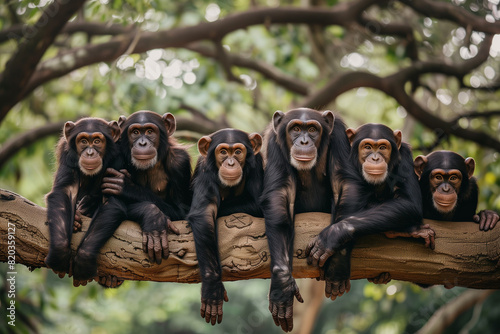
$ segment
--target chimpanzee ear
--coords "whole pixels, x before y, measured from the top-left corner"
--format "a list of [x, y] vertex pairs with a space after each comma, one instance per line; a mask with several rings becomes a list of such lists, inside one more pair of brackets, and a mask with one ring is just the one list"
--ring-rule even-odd
[[74, 128], [75, 127], [75, 123], [71, 121], [69, 121], [65, 123], [64, 128], [64, 135], [67, 142], [69, 143], [69, 138], [71, 134], [71, 132]]
[[203, 136], [203, 137], [199, 139], [198, 144], [197, 143], [199, 153], [204, 157], [206, 157], [208, 153], [209, 147], [212, 140], [213, 139], [209, 136]]
[[253, 149], [254, 155], [257, 155], [259, 153], [262, 146], [262, 138], [260, 134], [256, 133], [253, 133], [249, 135], [249, 139], [251, 143]]
[[420, 155], [416, 157], [414, 161], [414, 170], [419, 179], [421, 178], [424, 169], [427, 164], [428, 160], [426, 156], [422, 155]]
[[274, 113], [272, 122], [273, 124], [273, 129], [276, 134], [277, 134], [278, 127], [281, 121], [285, 114], [282, 111], [278, 110]]
[[122, 115], [121, 115], [118, 120], [118, 124], [121, 129], [123, 125], [127, 119], [126, 116]]
[[322, 115], [328, 125], [329, 130], [327, 134], [331, 134], [333, 130], [334, 126], [335, 117], [332, 111], [328, 110], [327, 110], [323, 112]]
[[356, 130], [352, 128], [348, 128], [347, 130], [346, 128], [346, 133], [348, 138], [351, 145], [353, 144], [354, 138], [356, 134]]
[[174, 116], [170, 113], [165, 113], [162, 117], [164, 123], [167, 130], [167, 131], [168, 136], [172, 136], [176, 129], [176, 121]]
[[121, 130], [118, 122], [116, 121], [112, 121], [108, 123], [108, 125], [110, 129], [112, 134], [112, 138], [114, 142], [117, 142], [119, 139], [121, 134]]
[[398, 147], [399, 150], [401, 148], [402, 140], [402, 132], [399, 130], [395, 130], [394, 133], [394, 138], [396, 143]]
[[473, 176], [475, 168], [475, 161], [473, 158], [469, 157], [465, 160], [466, 169], [467, 168], [468, 176], [469, 180]]

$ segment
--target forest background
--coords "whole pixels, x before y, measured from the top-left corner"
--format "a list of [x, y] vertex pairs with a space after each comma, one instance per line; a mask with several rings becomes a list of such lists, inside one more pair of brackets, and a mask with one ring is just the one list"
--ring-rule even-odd
[[[0, 11], [0, 188], [11, 190], [42, 206], [51, 186], [55, 165], [54, 148], [64, 122], [88, 115], [112, 119], [143, 109], [173, 113], [178, 120], [176, 136], [191, 146], [194, 163], [197, 155], [194, 144], [199, 137], [228, 126], [248, 131], [262, 131], [275, 111], [300, 106], [335, 110], [351, 128], [367, 122], [381, 122], [404, 131], [404, 139], [414, 147], [414, 156], [445, 148], [476, 159], [480, 191], [479, 209], [500, 209], [500, 163], [499, 159], [500, 17], [497, 0], [410, 1], [264, 0], [211, 1], [207, 0], [71, 0], [47, 1], [5, 0]], [[224, 323], [212, 328], [199, 315], [200, 285], [128, 281], [119, 289], [103, 289], [95, 283], [74, 289], [70, 278], [60, 279], [46, 268], [30, 272], [24, 266], [17, 265], [17, 320], [15, 329], [5, 323], [7, 266], [0, 262], [0, 333], [111, 333], [280, 333], [267, 310], [268, 279], [225, 283], [231, 301], [224, 306]], [[440, 322], [437, 333], [497, 333], [500, 329], [500, 293], [458, 288], [447, 290], [440, 286], [424, 289], [408, 283], [393, 281], [386, 285], [375, 285], [363, 280], [354, 281], [350, 293], [333, 302], [322, 296], [323, 283], [307, 280], [298, 280], [306, 304], [296, 307], [296, 333], [413, 333], [423, 327], [440, 307], [456, 316], [447, 323]], [[303, 315], [316, 304], [314, 314]]]

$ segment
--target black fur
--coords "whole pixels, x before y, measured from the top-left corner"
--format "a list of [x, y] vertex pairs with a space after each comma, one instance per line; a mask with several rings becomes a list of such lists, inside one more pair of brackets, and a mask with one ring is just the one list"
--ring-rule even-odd
[[[187, 219], [192, 228], [202, 283], [202, 303], [215, 304], [222, 303], [225, 291], [221, 279], [221, 271], [216, 228], [216, 217], [226, 216], [235, 213], [245, 213], [257, 217], [263, 217], [258, 201], [262, 191], [263, 171], [263, 161], [260, 153], [255, 154], [251, 145], [248, 134], [242, 131], [233, 129], [224, 129], [211, 134], [211, 141], [206, 157], [200, 155], [197, 162], [192, 181], [193, 203]], [[214, 152], [217, 146], [222, 143], [232, 144], [239, 143], [244, 144], [247, 150], [242, 179], [239, 184], [231, 187], [223, 185], [220, 180]]]

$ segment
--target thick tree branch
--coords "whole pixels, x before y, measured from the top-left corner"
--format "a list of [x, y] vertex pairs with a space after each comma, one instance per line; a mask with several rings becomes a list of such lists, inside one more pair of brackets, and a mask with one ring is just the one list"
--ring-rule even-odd
[[[436, 247], [434, 251], [424, 247], [422, 240], [401, 238], [389, 239], [382, 235], [367, 236], [358, 240], [352, 256], [352, 279], [359, 279], [378, 276], [381, 272], [389, 272], [394, 279], [426, 284], [447, 284], [477, 288], [500, 288], [500, 272], [497, 266], [500, 255], [500, 228], [485, 232], [479, 231], [478, 224], [426, 221], [436, 230]], [[98, 273], [114, 275], [124, 279], [181, 282], [200, 282], [192, 234], [186, 221], [176, 221], [176, 225], [180, 231], [180, 235], [169, 234], [170, 257], [159, 265], [151, 264], [142, 250], [142, 237], [138, 225], [131, 222], [124, 222], [100, 252], [98, 259]], [[223, 279], [227, 281], [270, 277], [269, 265], [270, 261], [263, 219], [241, 214], [236, 214], [218, 219], [219, 245], [223, 270]], [[48, 251], [48, 228], [46, 224], [46, 210], [11, 192], [0, 189], [0, 261], [8, 262], [7, 242], [9, 230], [15, 229], [15, 250], [16, 262], [33, 268], [45, 266], [43, 261]], [[294, 278], [313, 278], [319, 275], [318, 268], [307, 265], [304, 250], [310, 240], [329, 224], [330, 215], [322, 213], [297, 214], [295, 226]], [[72, 247], [75, 251], [84, 233], [74, 234]], [[83, 230], [87, 228], [89, 219], [85, 219]]]
[[434, 313], [427, 323], [416, 333], [419, 334], [439, 334], [443, 332], [462, 314], [473, 306], [483, 303], [495, 290], [486, 290], [482, 291], [472, 290], [464, 292], [453, 300], [444, 305]]
[[6, 162], [20, 150], [47, 136], [58, 134], [60, 133], [65, 121], [61, 121], [54, 123], [49, 123], [45, 125], [35, 129], [30, 130], [26, 132], [16, 136], [3, 143], [0, 149], [0, 170]]
[[35, 71], [37, 65], [47, 49], [54, 41], [59, 32], [69, 20], [83, 4], [86, 0], [76, 0], [68, 1], [56, 0], [46, 8], [37, 22], [34, 27], [34, 35], [30, 38], [26, 38], [19, 46], [17, 50], [11, 57], [5, 66], [4, 72], [0, 74], [0, 123], [8, 112], [22, 97], [22, 88], [26, 86]]

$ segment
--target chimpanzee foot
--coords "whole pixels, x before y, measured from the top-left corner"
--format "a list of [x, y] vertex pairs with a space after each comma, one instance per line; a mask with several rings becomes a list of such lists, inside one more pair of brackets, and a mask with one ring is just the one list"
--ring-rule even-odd
[[81, 249], [79, 249], [73, 261], [72, 271], [73, 277], [73, 284], [76, 288], [81, 285], [84, 286], [89, 282], [91, 282], [96, 275], [97, 269], [96, 257], [85, 251]]
[[331, 299], [332, 301], [339, 297], [341, 297], [344, 293], [348, 293], [350, 290], [351, 286], [350, 279], [345, 279], [347, 280], [335, 281], [326, 281], [325, 284], [325, 295], [326, 297]]
[[376, 277], [366, 279], [369, 281], [375, 284], [386, 284], [390, 282], [392, 278], [391, 277], [390, 273], [386, 272], [384, 272], [382, 273]]
[[98, 276], [95, 278], [99, 285], [100, 285], [105, 288], [117, 288], [121, 286], [125, 280], [119, 279], [117, 276], [108, 274], [103, 276]]
[[70, 273], [70, 259], [71, 251], [68, 247], [68, 249], [50, 250], [47, 256], [44, 261], [48, 268], [52, 270], [62, 279], [67, 273]]

